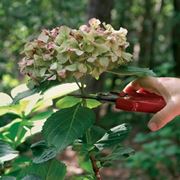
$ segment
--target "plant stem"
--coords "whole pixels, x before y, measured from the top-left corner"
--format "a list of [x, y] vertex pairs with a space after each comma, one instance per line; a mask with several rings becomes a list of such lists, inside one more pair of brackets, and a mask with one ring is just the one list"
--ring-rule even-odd
[[[81, 95], [85, 97], [86, 96], [85, 93], [86, 95], [84, 88], [84, 84], [81, 80], [81, 92], [82, 90]], [[84, 107], [88, 106], [87, 105], [86, 99], [84, 97], [82, 101]]]
[[117, 72], [111, 71], [107, 71], [105, 72], [109, 73], [120, 76], [130, 75], [134, 75], [136, 73], [132, 72], [133, 73], [129, 72], [125, 73], [127, 72]]
[[[73, 94], [69, 95], [72, 96], [81, 97], [83, 99], [82, 102], [83, 107], [86, 107], [87, 105], [86, 100], [88, 96], [91, 99], [95, 99], [98, 97], [94, 96], [86, 95], [85, 91], [84, 90], [84, 83], [81, 81], [80, 85], [79, 83], [75, 77], [74, 78], [74, 79], [80, 90], [81, 94], [80, 94], [76, 96], [77, 95], [71, 95]], [[89, 155], [91, 162], [94, 173], [97, 180], [102, 180], [100, 174], [99, 170], [100, 170], [98, 166], [97, 165], [96, 160], [94, 156], [94, 155], [91, 154], [91, 152], [89, 152]], [[86, 138], [86, 143], [88, 144], [91, 142], [89, 142], [91, 138], [89, 132], [90, 129], [89, 128], [86, 132], [85, 136]]]
[[93, 99], [101, 101], [110, 102], [116, 102], [114, 101], [118, 98], [114, 96], [105, 96], [93, 95], [89, 95], [75, 94], [68, 94], [68, 96], [72, 96], [80, 98], [89, 99]]
[[[96, 177], [96, 180], [101, 180], [100, 171], [100, 169], [97, 165], [96, 159], [95, 158], [91, 151], [89, 151], [89, 157], [91, 162], [95, 177]], [[89, 144], [91, 143], [91, 139], [90, 130], [89, 128], [86, 132], [86, 143]]]
[[92, 155], [90, 155], [90, 159], [92, 164], [93, 170], [95, 174], [96, 179], [98, 180], [102, 180], [100, 174], [100, 170], [99, 172], [100, 169], [97, 165], [95, 157]]
[[81, 94], [79, 95], [81, 96], [83, 100], [82, 101], [83, 106], [86, 107], [86, 99], [83, 97], [85, 97], [84, 86], [83, 82], [81, 80], [80, 85], [78, 81], [75, 77], [73, 77], [80, 90]]
[[[80, 90], [81, 91], [82, 91], [82, 86], [80, 86], [80, 85], [76, 78], [74, 76], [73, 78], [78, 86]], [[82, 93], [83, 92], [81, 92], [81, 93]]]
[[22, 139], [21, 138], [21, 133], [23, 132], [23, 128], [24, 128], [22, 124], [24, 120], [23, 118], [21, 122], [19, 125], [18, 129], [15, 140], [14, 141], [14, 148], [16, 148], [20, 143]]

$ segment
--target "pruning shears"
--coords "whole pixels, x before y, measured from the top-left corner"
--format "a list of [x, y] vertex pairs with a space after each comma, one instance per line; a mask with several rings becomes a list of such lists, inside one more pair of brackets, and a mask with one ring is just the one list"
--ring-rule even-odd
[[128, 94], [123, 92], [119, 93], [119, 97], [117, 98], [115, 102], [117, 110], [118, 109], [120, 109], [128, 111], [142, 112], [151, 113], [155, 113], [161, 110], [166, 104], [166, 103], [163, 97], [154, 93], [149, 92], [143, 89], [142, 89], [137, 92], [138, 91], [136, 91], [129, 93]]
[[138, 90], [140, 91], [134, 91], [130, 93], [124, 93], [123, 91], [119, 93], [109, 92], [111, 93], [100, 93], [95, 96], [84, 96], [84, 98], [96, 99], [97, 100], [105, 102], [113, 102], [115, 105], [116, 109], [121, 109], [121, 110], [138, 112], [155, 113], [161, 110], [166, 104], [166, 103], [163, 97], [154, 93], [152, 93], [143, 89]]

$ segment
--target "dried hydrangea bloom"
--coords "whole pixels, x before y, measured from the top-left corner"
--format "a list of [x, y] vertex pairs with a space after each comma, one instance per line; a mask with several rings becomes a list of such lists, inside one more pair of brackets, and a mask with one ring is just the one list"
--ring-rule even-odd
[[51, 30], [43, 30], [37, 39], [33, 41], [26, 44], [23, 53], [24, 57], [19, 64], [21, 72], [30, 76], [34, 83], [39, 83], [46, 80], [57, 80], [62, 81], [73, 76], [79, 78], [88, 74], [96, 78], [100, 77], [100, 74], [108, 70], [110, 70], [131, 61], [132, 55], [126, 52], [125, 51], [128, 45], [127, 38], [127, 30], [123, 28], [116, 30], [109, 24], [102, 23], [97, 19], [94, 18], [89, 20], [89, 25], [83, 25], [76, 30], [65, 26], [58, 27]]

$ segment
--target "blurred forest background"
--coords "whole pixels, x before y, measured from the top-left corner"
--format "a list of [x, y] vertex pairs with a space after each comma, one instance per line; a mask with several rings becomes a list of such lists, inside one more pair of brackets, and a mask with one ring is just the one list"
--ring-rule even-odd
[[[117, 29], [123, 27], [128, 29], [128, 40], [130, 43], [129, 52], [133, 53], [134, 57], [134, 65], [145, 67], [150, 67], [159, 76], [172, 76], [176, 77], [180, 76], [180, 0], [85, 0], [0, 0], [0, 91], [7, 92], [12, 88], [26, 80], [19, 72], [17, 63], [21, 58], [21, 52], [25, 42], [30, 40], [37, 36], [43, 28], [52, 28], [63, 24], [76, 28], [80, 25], [86, 23], [90, 17], [94, 17], [111, 24]], [[162, 179], [166, 179], [171, 180], [180, 179], [180, 132], [178, 124], [180, 121], [179, 117], [167, 126], [158, 132], [154, 133], [150, 133], [146, 126], [150, 115], [138, 113], [115, 112], [108, 108], [103, 117], [98, 123], [103, 125], [106, 124], [106, 128], [125, 122], [129, 122], [132, 126], [132, 130], [129, 138], [126, 143], [136, 150], [135, 155], [116, 164], [116, 167], [109, 169], [108, 168], [103, 171], [104, 179], [131, 179], [135, 180]], [[95, 91], [99, 88], [103, 91], [116, 90], [120, 90], [131, 80], [131, 77], [123, 80], [111, 75], [106, 75], [101, 78], [100, 82], [91, 81], [91, 90]]]

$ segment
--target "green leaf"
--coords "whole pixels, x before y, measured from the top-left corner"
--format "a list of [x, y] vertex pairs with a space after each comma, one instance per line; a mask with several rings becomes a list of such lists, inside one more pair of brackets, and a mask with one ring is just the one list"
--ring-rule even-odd
[[95, 179], [94, 175], [89, 174], [87, 175], [77, 175], [79, 176], [75, 175], [71, 177], [73, 178], [70, 180], [95, 180]]
[[42, 93], [51, 87], [56, 85], [60, 83], [56, 81], [52, 82], [47, 81], [43, 82], [37, 86], [34, 87], [29, 89], [28, 86], [24, 85], [22, 85], [22, 90], [23, 88], [22, 92], [20, 87], [17, 87], [17, 90], [16, 88], [10, 93], [14, 96], [15, 96], [13, 100], [13, 104], [15, 104], [22, 99], [32, 95], [36, 93]]
[[11, 162], [11, 166], [8, 170], [8, 174], [17, 177], [17, 180], [19, 180], [18, 178], [19, 174], [21, 174], [22, 169], [26, 168], [32, 161], [31, 161], [30, 157], [27, 157], [23, 155], [22, 155], [20, 156], [19, 156], [15, 159], [12, 161]]
[[0, 92], [0, 107], [3, 106], [7, 106], [11, 104], [12, 102], [12, 98], [7, 94]]
[[[61, 109], [71, 107], [81, 102], [82, 100], [81, 98], [77, 98], [72, 96], [67, 96], [59, 100], [56, 104], [57, 107]], [[95, 108], [101, 105], [102, 104], [98, 101], [93, 99], [86, 99], [86, 104], [88, 108], [91, 108], [89, 109]]]
[[115, 127], [114, 127], [105, 133], [103, 137], [95, 143], [95, 146], [100, 150], [102, 150], [107, 147], [111, 147], [118, 144], [124, 140], [127, 136], [129, 132], [129, 126], [126, 124], [123, 124], [119, 125]]
[[[50, 106], [53, 104], [52, 101], [54, 99], [65, 95], [74, 91], [78, 90], [79, 88], [76, 83], [67, 83], [65, 84], [54, 86], [44, 92], [44, 94], [40, 94], [43, 92], [35, 93], [37, 90], [38, 89], [31, 90], [27, 90], [23, 92], [20, 91], [18, 86], [15, 90], [14, 89], [11, 93], [15, 96], [13, 103], [15, 103], [19, 102], [19, 104], [15, 104], [10, 107], [4, 107], [0, 107], [0, 115], [2, 115], [8, 112], [10, 112], [18, 114], [22, 114], [27, 115], [31, 113], [32, 111], [36, 111], [41, 110]], [[13, 109], [18, 105], [21, 107], [17, 109], [18, 108]]]
[[143, 68], [131, 66], [120, 66], [119, 68], [112, 71], [107, 71], [110, 73], [115, 74], [119, 76], [131, 75], [132, 77], [132, 75], [140, 77], [147, 76], [156, 76], [156, 75], [153, 71], [148, 68]]
[[40, 132], [41, 132], [43, 126], [46, 119], [45, 117], [45, 119], [37, 120], [32, 121], [31, 119], [26, 119], [24, 120], [20, 119], [16, 119], [11, 122], [5, 126], [1, 127], [0, 130], [2, 138], [11, 143], [12, 143], [13, 146], [16, 146], [20, 144], [26, 140], [29, 137]]
[[82, 137], [82, 136], [87, 129], [92, 126], [92, 125], [95, 120], [95, 115], [93, 111], [87, 108], [77, 105], [70, 108], [64, 109], [58, 111], [48, 118], [43, 127], [43, 133], [45, 138], [48, 143], [48, 145], [54, 145], [60, 151], [67, 147], [71, 143], [78, 138]]
[[53, 110], [49, 110], [44, 112], [39, 112], [39, 113], [35, 115], [34, 114], [32, 118], [29, 119], [32, 121], [36, 121], [46, 119], [52, 115], [53, 114]]
[[23, 115], [21, 114], [25, 112], [25, 111], [30, 109], [30, 106], [29, 106], [31, 102], [30, 100], [22, 100], [24, 101], [20, 101], [19, 104], [14, 104], [7, 106], [0, 107], [0, 115], [3, 115], [7, 113], [15, 114], [21, 116]]
[[93, 144], [97, 142], [106, 132], [106, 130], [98, 126], [94, 126], [90, 128], [89, 133], [90, 139], [88, 141], [89, 144]]
[[35, 106], [37, 102], [41, 99], [41, 95], [37, 93], [35, 94], [34, 94], [31, 96], [25, 99], [25, 101], [28, 101], [27, 105], [24, 110], [24, 115], [26, 116], [31, 113]]
[[121, 160], [123, 157], [128, 157], [133, 154], [134, 154], [134, 150], [133, 149], [129, 147], [125, 147], [119, 146], [120, 147], [116, 147], [112, 152], [112, 153], [105, 157], [100, 160], [111, 161]]
[[[63, 180], [65, 178], [66, 170], [66, 166], [62, 163], [54, 159], [55, 160], [51, 160], [44, 163], [38, 164], [33, 164], [28, 168], [25, 171], [26, 176], [31, 176], [32, 178], [32, 175], [35, 176], [39, 177], [42, 180]], [[32, 180], [34, 180], [33, 178]]]
[[13, 142], [15, 146], [17, 146], [23, 142], [24, 141], [25, 135], [27, 131], [27, 129], [25, 127], [24, 123], [21, 121], [13, 123], [10, 127], [9, 127], [7, 132], [6, 133], [6, 137], [7, 137]]
[[9, 144], [4, 143], [6, 142], [0, 141], [0, 163], [4, 163], [5, 162], [13, 159], [17, 157], [18, 156], [18, 152], [13, 149], [9, 146]]
[[36, 143], [31, 145], [31, 148], [33, 152], [33, 154], [35, 157], [33, 158], [33, 162], [37, 164], [42, 163], [54, 158], [56, 156], [57, 152], [56, 148], [54, 147], [48, 147], [45, 142], [46, 141], [40, 141]]
[[13, 98], [17, 96], [18, 94], [23, 92], [29, 90], [29, 89], [26, 84], [22, 84], [17, 86], [11, 90], [11, 95]]
[[34, 90], [27, 90], [19, 93], [15, 96], [13, 100], [13, 104], [16, 104], [17, 103], [22, 99], [32, 95], [36, 93], [36, 89], [32, 89]]
[[88, 156], [88, 151], [87, 154], [80, 153], [79, 152], [77, 156], [78, 160], [78, 163], [80, 167], [81, 168], [85, 171], [91, 173], [92, 175], [93, 171], [93, 170], [89, 155]]
[[43, 150], [42, 154], [38, 156], [34, 157], [33, 162], [37, 164], [42, 163], [54, 158], [56, 156], [57, 152], [56, 148], [54, 147], [50, 147], [48, 148]]
[[59, 100], [56, 104], [57, 107], [61, 109], [68, 108], [73, 106], [81, 102], [81, 99], [79, 98], [74, 97], [70, 96], [67, 96]]
[[63, 84], [52, 87], [44, 92], [43, 96], [44, 100], [51, 99], [53, 99], [64, 96], [65, 95], [73, 92], [79, 89], [78, 85], [75, 83], [65, 83], [67, 84]]
[[38, 176], [32, 175], [28, 175], [26, 176], [21, 180], [41, 180], [43, 179]]
[[10, 176], [2, 176], [0, 179], [1, 180], [16, 180], [16, 177]]
[[48, 108], [48, 107], [52, 107], [53, 105], [53, 101], [50, 99], [46, 100], [40, 99], [42, 100], [39, 100], [36, 104], [33, 109], [33, 112], [41, 112]]
[[5, 107], [0, 107], [0, 116], [5, 115], [3, 114], [9, 113], [9, 110], [7, 106], [3, 106]]
[[112, 166], [112, 164], [113, 164], [117, 161], [123, 160], [123, 159], [128, 157], [134, 154], [134, 150], [131, 148], [127, 147], [117, 146], [117, 147], [113, 149], [111, 153], [105, 156], [105, 155], [100, 152], [100, 153], [96, 155], [96, 160], [99, 161], [100, 161], [102, 167], [105, 167]]
[[95, 108], [101, 105], [101, 102], [98, 101], [94, 99], [86, 99], [87, 107], [91, 109], [94, 108]]
[[20, 87], [16, 87], [11, 93], [14, 97], [13, 102], [13, 104], [15, 104], [20, 101], [20, 100], [30, 96], [36, 93], [41, 94], [43, 94], [44, 100], [57, 98], [58, 97], [65, 95], [74, 91], [78, 90], [80, 88], [75, 84], [77, 83], [70, 83], [60, 84], [59, 86], [59, 82], [55, 81], [53, 82], [45, 81], [40, 84], [32, 89], [28, 89], [28, 87], [24, 87], [27, 85], [22, 85], [22, 91], [21, 89], [21, 85]]

